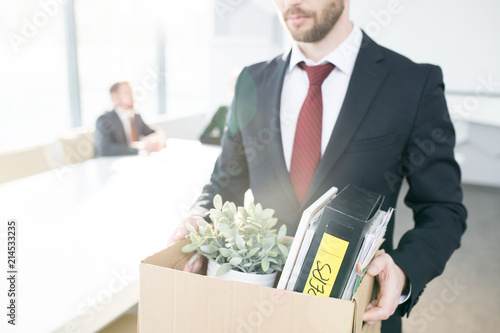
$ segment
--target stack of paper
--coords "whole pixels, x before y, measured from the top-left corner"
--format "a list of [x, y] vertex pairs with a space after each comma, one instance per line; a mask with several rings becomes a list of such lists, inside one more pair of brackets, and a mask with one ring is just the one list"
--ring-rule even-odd
[[370, 228], [369, 232], [366, 235], [359, 253], [356, 259], [356, 264], [353, 268], [346, 287], [341, 299], [346, 300], [350, 300], [360, 282], [366, 272], [368, 266], [382, 243], [386, 231], [387, 225], [391, 218], [394, 209], [390, 208], [387, 212], [382, 211], [378, 211], [375, 217], [375, 220]]

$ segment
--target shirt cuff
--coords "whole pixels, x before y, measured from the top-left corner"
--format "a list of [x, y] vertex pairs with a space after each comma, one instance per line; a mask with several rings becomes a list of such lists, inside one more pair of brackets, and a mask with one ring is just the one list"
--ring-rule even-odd
[[400, 296], [398, 305], [402, 304], [407, 301], [410, 297], [411, 296], [412, 286], [410, 282], [407, 294], [405, 293], [404, 293]]

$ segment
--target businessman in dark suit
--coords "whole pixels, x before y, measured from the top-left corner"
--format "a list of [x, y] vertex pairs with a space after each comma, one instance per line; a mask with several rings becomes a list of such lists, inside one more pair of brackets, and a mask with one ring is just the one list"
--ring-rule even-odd
[[[439, 67], [426, 64], [415, 64], [406, 58], [375, 43], [349, 20], [349, 0], [274, 0], [284, 23], [295, 41], [291, 51], [270, 61], [256, 64], [244, 69], [238, 80], [225, 134], [222, 141], [222, 150], [210, 179], [185, 222], [194, 224], [195, 216], [205, 216], [215, 193], [241, 206], [245, 190], [251, 188], [256, 202], [275, 210], [280, 223], [286, 223], [290, 236], [294, 234], [303, 211], [333, 185], [341, 189], [350, 183], [386, 196], [383, 209], [395, 207], [403, 178], [409, 182], [409, 189], [404, 201], [414, 212], [415, 227], [404, 235], [398, 244], [393, 243], [394, 218], [390, 221], [383, 246], [387, 253], [375, 259], [369, 267], [368, 274], [376, 276], [381, 286], [378, 298], [370, 304], [363, 318], [370, 325], [382, 320], [382, 332], [401, 332], [401, 316], [409, 314], [428, 282], [442, 273], [447, 261], [459, 244], [466, 227], [466, 211], [462, 203], [459, 167], [454, 158], [455, 133], [447, 111], [442, 74]], [[181, 223], [172, 237], [173, 241], [183, 238], [187, 232]], [[201, 265], [199, 261], [186, 266], [186, 270], [197, 271]]]
[[[163, 148], [164, 144], [159, 136], [157, 136], [155, 130], [151, 129], [143, 120], [139, 113], [135, 111], [134, 106], [133, 93], [129, 83], [125, 81], [113, 84], [110, 89], [111, 98], [114, 104], [114, 109], [105, 113], [98, 118], [96, 122], [95, 143], [96, 153], [101, 156], [126, 155], [136, 155], [142, 152], [147, 153], [157, 151]], [[142, 136], [143, 138], [142, 142], [138, 142]]]

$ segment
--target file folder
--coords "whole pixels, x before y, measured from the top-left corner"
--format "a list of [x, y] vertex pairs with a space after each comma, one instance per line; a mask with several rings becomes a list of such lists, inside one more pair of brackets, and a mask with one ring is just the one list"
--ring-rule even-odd
[[328, 297], [341, 298], [350, 276], [363, 241], [373, 222], [376, 214], [381, 207], [384, 199], [382, 195], [363, 189], [351, 184], [345, 188], [339, 193], [325, 206], [301, 269], [293, 291]]

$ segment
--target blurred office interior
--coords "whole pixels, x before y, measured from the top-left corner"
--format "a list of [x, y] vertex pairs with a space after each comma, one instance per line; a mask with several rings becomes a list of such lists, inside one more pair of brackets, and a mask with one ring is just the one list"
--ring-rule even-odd
[[[65, 151], [64, 140], [84, 135], [90, 143], [97, 117], [112, 106], [109, 96], [109, 86], [118, 80], [129, 80], [134, 91], [137, 108], [148, 124], [165, 132], [178, 162], [201, 163], [192, 157], [184, 159], [183, 154], [196, 154], [200, 146], [194, 144], [218, 107], [229, 104], [228, 80], [235, 69], [272, 58], [289, 49], [291, 43], [276, 14], [272, 0], [194, 0], [189, 2], [149, 0], [30, 0], [26, 1], [0, 0], [0, 158], [36, 149], [36, 166], [29, 158], [17, 160], [23, 165], [0, 164], [0, 191], [21, 194], [31, 189], [15, 190], [13, 183], [28, 187], [25, 177], [59, 169], [57, 177], [64, 179], [84, 161], [93, 158], [92, 147], [85, 148], [88, 156], [75, 159]], [[449, 110], [457, 133], [456, 158], [461, 166], [466, 205], [469, 210], [468, 229], [461, 248], [454, 254], [443, 275], [432, 282], [411, 316], [404, 323], [404, 332], [495, 332], [500, 326], [498, 317], [500, 292], [495, 279], [500, 273], [500, 266], [497, 256], [500, 246], [496, 239], [500, 232], [500, 125], [500, 44], [498, 40], [500, 3], [494, 0], [462, 1], [352, 0], [351, 5], [352, 20], [377, 42], [418, 62], [437, 63], [443, 70]], [[89, 330], [125, 332], [136, 324], [136, 300], [133, 288], [124, 307]], [[75, 294], [67, 313], [58, 320], [43, 322], [48, 331], [55, 331], [82, 313], [76, 308], [83, 302], [85, 310], [93, 307], [83, 301], [103, 288], [97, 285]], [[176, 224], [204, 180], [200, 179], [181, 195], [183, 207], [172, 207], [170, 226]], [[401, 200], [398, 209], [397, 237], [412, 226], [411, 213]], [[449, 302], [441, 296], [453, 282], [464, 286], [455, 290], [454, 300]], [[30, 243], [21, 237], [29, 232], [27, 226], [20, 230], [21, 247], [30, 248]], [[53, 231], [54, 240], [66, 237], [64, 227]], [[153, 202], [161, 206], [163, 192], [154, 192]], [[120, 233], [104, 226], [109, 238], [120, 237]], [[157, 235], [158, 242], [147, 250], [160, 249], [165, 245]], [[209, 151], [206, 161], [214, 161], [218, 151]], [[53, 290], [54, 299], [69, 291]], [[25, 213], [15, 212], [10, 218], [22, 219]], [[211, 169], [209, 164], [199, 175], [208, 176]], [[52, 210], [56, 211], [64, 202], [53, 202]], [[170, 161], [163, 162], [174, 170], [181, 170]], [[158, 226], [158, 230], [168, 233], [169, 226]], [[1, 229], [0, 241], [5, 243], [5, 230]], [[102, 285], [114, 275], [109, 270]], [[72, 244], [64, 241], [61, 252]], [[162, 222], [157, 213], [154, 217], [157, 224]], [[94, 200], [82, 194], [80, 200]], [[54, 191], [41, 192], [51, 196]], [[161, 170], [161, 163], [153, 169]], [[115, 248], [116, 260], [120, 252]], [[155, 223], [147, 225], [154, 230]], [[184, 146], [191, 150], [183, 153]], [[150, 203], [142, 198], [138, 202]]]

